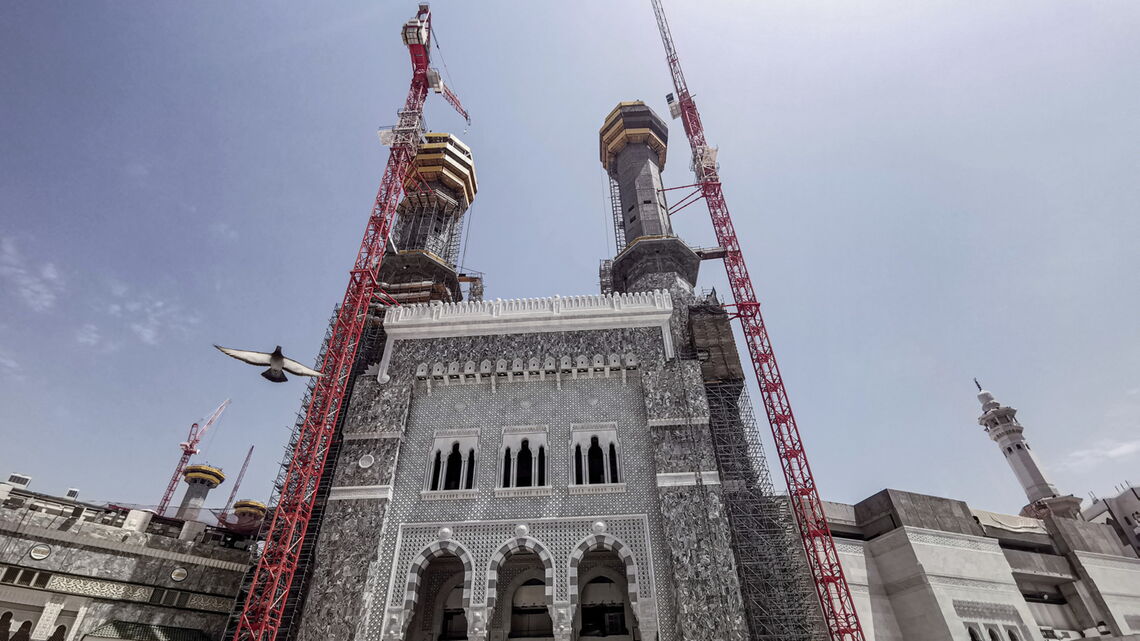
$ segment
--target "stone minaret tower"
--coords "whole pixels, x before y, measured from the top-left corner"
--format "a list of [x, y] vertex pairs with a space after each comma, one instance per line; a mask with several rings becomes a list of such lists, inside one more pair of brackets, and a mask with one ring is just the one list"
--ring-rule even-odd
[[609, 175], [619, 185], [625, 248], [613, 261], [611, 278], [614, 291], [622, 292], [645, 291], [657, 289], [672, 290], [675, 296], [682, 291], [690, 295], [696, 281], [701, 258], [673, 233], [665, 199], [662, 193], [661, 171], [664, 167], [667, 151], [668, 131], [666, 123], [641, 101], [622, 102], [607, 116], [599, 133], [601, 162]]
[[1060, 516], [1074, 517], [1079, 511], [1080, 500], [1070, 496], [1062, 496], [1054, 484], [1047, 478], [1035, 453], [1024, 436], [1024, 428], [1016, 418], [1017, 411], [1014, 407], [1000, 405], [989, 391], [983, 390], [978, 384], [979, 392], [977, 398], [981, 402], [983, 413], [977, 420], [990, 437], [999, 447], [1022, 487], [1029, 502], [1022, 510], [1022, 515], [1040, 517], [1048, 512]]
[[405, 196], [397, 208], [398, 217], [391, 235], [393, 243], [388, 249], [380, 270], [381, 287], [390, 297], [403, 304], [435, 301], [456, 302], [463, 299], [460, 282], [470, 282], [472, 298], [481, 297], [482, 281], [457, 272], [463, 215], [471, 205], [478, 188], [471, 149], [452, 134], [444, 133], [427, 133], [417, 152], [413, 168], [405, 184]]
[[191, 465], [186, 467], [183, 473], [185, 482], [189, 484], [176, 514], [176, 518], [188, 521], [196, 521], [210, 491], [220, 485], [225, 480], [225, 476], [221, 469], [208, 465]]

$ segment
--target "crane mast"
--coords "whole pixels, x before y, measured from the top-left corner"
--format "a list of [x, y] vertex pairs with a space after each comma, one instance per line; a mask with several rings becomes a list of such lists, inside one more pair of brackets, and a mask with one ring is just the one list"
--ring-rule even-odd
[[183, 471], [191, 457], [199, 452], [197, 447], [205, 433], [215, 424], [230, 402], [229, 398], [215, 410], [201, 427], [197, 422], [191, 425], [187, 440], [179, 444], [182, 454], [161, 500], [156, 509], [156, 513], [160, 516], [164, 516], [175, 493]]
[[724, 261], [736, 309], [735, 314], [740, 320], [788, 489], [789, 499], [826, 624], [832, 641], [862, 641], [864, 636], [829, 527], [767, 331], [724, 196], [718, 173], [715, 151], [708, 146], [699, 112], [685, 80], [661, 1], [651, 0], [672, 76], [676, 102], [670, 104], [670, 111], [681, 120], [691, 148], [693, 168], [699, 188], [708, 208], [719, 245], [725, 249]]
[[249, 464], [254, 448], [252, 444], [247, 453], [240, 471], [225, 505], [221, 513], [217, 517], [219, 524], [225, 526], [229, 515], [229, 511], [232, 507]]
[[[346, 392], [369, 309], [377, 292], [379, 270], [404, 185], [424, 133], [422, 109], [430, 86], [429, 75], [430, 54], [431, 16], [427, 3], [420, 4], [416, 16], [403, 25], [402, 38], [409, 51], [413, 72], [409, 91], [395, 127], [384, 138], [390, 145], [390, 154], [350, 276], [345, 295], [333, 321], [321, 368], [322, 376], [316, 380], [283, 481], [278, 504], [272, 508], [272, 518], [234, 634], [233, 641], [272, 641], [277, 635], [301, 554], [301, 549], [316, 500], [317, 492]], [[467, 115], [455, 94], [448, 91], [443, 96], [462, 116]]]

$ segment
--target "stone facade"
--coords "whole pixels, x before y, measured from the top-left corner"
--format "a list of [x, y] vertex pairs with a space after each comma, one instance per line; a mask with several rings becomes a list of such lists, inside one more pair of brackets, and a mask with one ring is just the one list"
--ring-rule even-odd
[[[588, 638], [594, 609], [617, 593], [626, 611], [624, 634], [610, 634], [614, 639], [743, 639], [748, 637], [717, 469], [708, 433], [709, 409], [699, 363], [678, 356], [688, 338], [687, 310], [679, 314], [668, 291], [637, 294], [424, 306], [393, 315], [385, 324], [388, 339], [381, 364], [356, 382], [341, 436], [342, 444], [296, 638], [300, 641], [323, 639], [433, 639], [462, 616], [467, 639], [504, 638], [508, 625], [524, 625], [517, 603], [524, 585], [542, 585], [550, 639]], [[544, 484], [504, 486], [504, 453], [520, 434], [543, 446]], [[575, 449], [598, 435], [613, 439], [612, 470], [602, 483], [578, 482]], [[433, 488], [433, 453], [462, 441], [469, 471], [455, 489]]]
[[1051, 515], [1038, 519], [973, 510], [963, 502], [886, 489], [853, 506], [830, 503], [826, 507], [842, 562], [867, 640], [888, 641], [908, 639], [991, 640], [991, 631], [1002, 641], [1022, 641], [1091, 636], [1123, 638], [1140, 632], [1140, 562], [1108, 526]]
[[242, 576], [249, 566], [248, 538], [199, 524], [187, 529], [181, 521], [153, 517], [148, 513], [110, 509], [32, 493], [3, 485], [0, 512], [0, 615], [11, 613], [10, 633], [30, 621], [32, 639], [82, 639], [83, 635], [113, 620], [199, 630], [212, 638], [220, 637]]

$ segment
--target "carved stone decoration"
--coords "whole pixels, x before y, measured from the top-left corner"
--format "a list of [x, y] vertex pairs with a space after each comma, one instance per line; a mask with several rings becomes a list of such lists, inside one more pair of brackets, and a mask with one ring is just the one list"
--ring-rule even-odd
[[561, 603], [554, 606], [552, 615], [553, 623], [553, 632], [556, 641], [570, 641], [571, 637], [573, 616], [570, 607], [569, 603]]
[[403, 612], [390, 612], [386, 624], [386, 629], [383, 636], [384, 641], [401, 641], [403, 634], [403, 627], [402, 623], [403, 619]]
[[514, 533], [515, 532], [516, 537], [522, 538], [527, 536], [529, 532], [529, 527], [525, 524], [520, 524], [515, 527]]
[[468, 628], [468, 639], [471, 641], [484, 641], [487, 637], [487, 613], [485, 607], [474, 606], [468, 609], [467, 615], [469, 623]]
[[598, 522], [593, 523], [591, 527], [592, 531], [596, 534], [602, 534], [606, 532], [607, 526], [605, 522], [601, 521], [596, 521]]
[[440, 528], [437, 534], [439, 540], [451, 540], [453, 533], [451, 529], [446, 527], [442, 527], [444, 528]]

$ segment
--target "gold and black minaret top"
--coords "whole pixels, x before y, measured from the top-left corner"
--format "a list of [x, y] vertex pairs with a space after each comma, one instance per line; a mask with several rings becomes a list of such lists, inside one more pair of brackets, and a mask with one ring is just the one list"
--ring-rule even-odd
[[[381, 288], [401, 304], [420, 303], [431, 301], [457, 302], [463, 298], [459, 282], [473, 279], [456, 272], [462, 236], [462, 219], [475, 197], [478, 187], [474, 164], [470, 148], [453, 135], [446, 133], [426, 133], [405, 183], [405, 196], [397, 209], [398, 217], [391, 235], [393, 241], [383, 261], [380, 272]], [[481, 289], [481, 282], [472, 282], [472, 295]]]
[[672, 230], [667, 204], [662, 191], [661, 171], [664, 167], [667, 153], [668, 131], [666, 123], [641, 101], [620, 102], [606, 118], [599, 134], [601, 163], [617, 186], [620, 197], [620, 228], [615, 228], [615, 232], [624, 236], [624, 247], [613, 261], [610, 276], [614, 290], [623, 292], [668, 289], [679, 282], [690, 289], [695, 286], [700, 259]]

